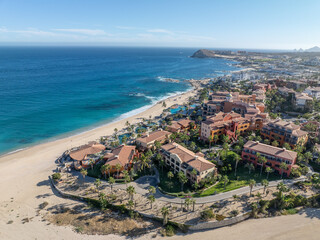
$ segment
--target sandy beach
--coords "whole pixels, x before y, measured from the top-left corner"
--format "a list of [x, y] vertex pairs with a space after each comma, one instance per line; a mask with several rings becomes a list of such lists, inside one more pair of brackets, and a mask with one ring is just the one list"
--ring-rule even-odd
[[[141, 113], [101, 127], [73, 136], [46, 143], [40, 144], [15, 153], [3, 156], [0, 159], [1, 178], [0, 185], [1, 196], [0, 197], [0, 239], [41, 239], [45, 238], [50, 239], [81, 239], [81, 235], [77, 234], [70, 228], [57, 227], [43, 222], [41, 216], [37, 213], [38, 205], [47, 200], [50, 206], [61, 204], [68, 205], [74, 202], [61, 198], [54, 195], [49, 184], [48, 176], [52, 174], [56, 167], [55, 161], [65, 150], [97, 140], [102, 136], [111, 135], [115, 128], [122, 129], [128, 120], [131, 124], [141, 121], [141, 118], [147, 118], [161, 115], [163, 109], [161, 101], [150, 108]], [[181, 104], [186, 103], [188, 99], [196, 94], [197, 90], [192, 90], [182, 94], [171, 97], [165, 100], [167, 107], [177, 104]], [[23, 225], [22, 220], [26, 218], [33, 219]], [[115, 239], [120, 238], [115, 235]], [[108, 239], [112, 239], [109, 235]]]
[[[55, 195], [50, 186], [48, 178], [56, 167], [55, 160], [66, 150], [98, 139], [102, 136], [109, 135], [113, 133], [114, 128], [122, 129], [127, 121], [131, 123], [139, 122], [143, 118], [153, 117], [161, 114], [163, 110], [162, 104], [158, 103], [145, 111], [134, 116], [73, 136], [47, 143], [44, 143], [0, 158], [1, 179], [0, 188], [1, 193], [0, 200], [0, 239], [112, 239], [124, 239], [127, 237], [114, 235], [98, 236], [89, 236], [76, 233], [72, 227], [59, 227], [43, 220], [42, 215], [38, 213], [39, 204], [45, 201], [49, 203], [48, 207], [60, 205], [70, 207], [76, 203], [73, 201], [61, 198]], [[239, 239], [316, 239], [315, 236], [319, 236], [319, 229], [320, 223], [319, 218], [320, 214], [318, 210], [313, 213], [313, 218], [309, 217], [307, 213], [298, 215], [256, 220], [250, 220], [234, 226], [205, 232], [193, 233], [185, 236], [179, 235], [171, 239], [212, 239], [213, 235], [217, 239], [235, 239], [235, 235]], [[189, 97], [193, 96], [197, 92], [193, 90], [178, 96], [171, 97], [165, 101], [168, 107], [175, 104], [182, 104], [186, 102]], [[140, 239], [150, 239], [154, 233], [150, 233], [139, 238]], [[308, 238], [303, 238], [303, 236], [308, 236]], [[29, 219], [26, 223], [25, 219]]]

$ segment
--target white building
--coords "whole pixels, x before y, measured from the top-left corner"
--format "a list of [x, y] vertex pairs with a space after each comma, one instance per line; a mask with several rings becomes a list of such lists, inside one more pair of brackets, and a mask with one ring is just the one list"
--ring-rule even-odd
[[314, 98], [319, 99], [320, 97], [320, 87], [309, 87], [305, 89], [304, 93], [305, 93]]

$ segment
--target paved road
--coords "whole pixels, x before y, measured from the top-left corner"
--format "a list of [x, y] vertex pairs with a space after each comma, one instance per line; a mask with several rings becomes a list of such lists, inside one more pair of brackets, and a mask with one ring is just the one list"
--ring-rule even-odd
[[[128, 183], [128, 186], [134, 186], [136, 193], [143, 195], [148, 194], [148, 189], [150, 185], [156, 187], [159, 181], [159, 174], [158, 169], [154, 168], [155, 172], [155, 176], [144, 176], [131, 183]], [[197, 204], [201, 204], [214, 202], [219, 201], [233, 197], [233, 195], [241, 195], [246, 194], [250, 192], [249, 186], [241, 188], [223, 193], [208, 196], [204, 197], [195, 198]], [[181, 203], [181, 198], [171, 196], [163, 194], [157, 187], [155, 195], [157, 200], [173, 203]], [[269, 182], [269, 187], [273, 187], [278, 185], [279, 183], [283, 181], [283, 183], [287, 185], [291, 185], [299, 181], [303, 181], [307, 179], [307, 177], [303, 176], [294, 180], [281, 180], [273, 181]], [[126, 184], [115, 183], [113, 186], [114, 189], [126, 189]], [[263, 187], [260, 183], [253, 187], [253, 191], [263, 189]], [[85, 178], [86, 182], [93, 182], [97, 179], [88, 176]], [[307, 175], [312, 175], [314, 172], [311, 166], [307, 164], [309, 170]], [[73, 171], [73, 175], [75, 175], [79, 178], [84, 179], [78, 171]], [[109, 183], [102, 181], [102, 185], [106, 187], [110, 187]]]

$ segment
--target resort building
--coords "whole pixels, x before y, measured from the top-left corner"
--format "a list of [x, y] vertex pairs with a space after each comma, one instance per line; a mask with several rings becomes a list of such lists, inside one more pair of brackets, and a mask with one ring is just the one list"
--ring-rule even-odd
[[168, 131], [173, 132], [181, 132], [181, 131], [190, 129], [191, 125], [191, 123], [194, 123], [194, 121], [187, 119], [181, 119], [177, 121], [172, 121], [170, 126], [169, 124], [168, 127], [167, 125]]
[[304, 94], [305, 93], [314, 98], [319, 99], [320, 97], [320, 87], [308, 87], [304, 90]]
[[[270, 167], [276, 170], [280, 175], [283, 170], [283, 176], [289, 176], [292, 168], [297, 166], [295, 165], [297, 156], [297, 153], [293, 151], [287, 150], [284, 148], [280, 148], [252, 141], [248, 141], [244, 146], [242, 153], [242, 159], [246, 161], [251, 162], [256, 166], [261, 165], [258, 161], [258, 156], [265, 157], [267, 161], [265, 164], [265, 167]], [[281, 169], [279, 165], [283, 162], [287, 164], [287, 169]]]
[[[162, 146], [162, 147], [160, 152], [167, 166], [170, 166], [175, 173], [182, 171], [191, 182], [198, 182], [205, 178], [210, 177], [217, 173], [216, 165], [212, 163], [205, 159], [204, 160], [203, 154], [199, 153], [195, 153], [178, 144], [173, 142]], [[195, 169], [196, 174], [193, 173]]]
[[124, 170], [129, 170], [132, 166], [134, 157], [139, 157], [139, 154], [135, 146], [122, 145], [114, 149], [109, 153], [106, 153], [103, 157], [103, 158], [106, 162], [105, 163], [106, 166], [107, 164], [111, 166], [110, 173], [111, 174], [116, 173], [117, 171], [116, 166], [120, 164], [121, 168], [119, 171], [120, 172]]
[[271, 121], [270, 122], [264, 125], [261, 131], [261, 136], [265, 139], [267, 139], [271, 141], [269, 142], [277, 141], [279, 144], [279, 146], [282, 146], [285, 142], [289, 144], [292, 148], [294, 148], [298, 145], [305, 145], [308, 139], [308, 134], [307, 132], [300, 129], [300, 126], [296, 125], [291, 122], [284, 121], [279, 119]]
[[154, 144], [155, 141], [160, 141], [158, 142], [164, 143], [170, 137], [171, 133], [167, 131], [162, 130], [158, 130], [153, 132], [144, 134], [142, 137], [136, 139], [136, 143], [137, 147], [145, 150], [146, 149], [150, 148], [155, 145]]
[[266, 118], [263, 117], [256, 114], [251, 114], [253, 115], [248, 114], [244, 117], [237, 113], [233, 112], [228, 113], [224, 113], [220, 112], [214, 116], [209, 118], [201, 123], [201, 131], [200, 136], [202, 140], [207, 141], [212, 137], [214, 140], [214, 136], [227, 135], [230, 139], [235, 140], [237, 139], [238, 135], [240, 135], [244, 132], [248, 130], [254, 130], [261, 129]]
[[92, 161], [95, 163], [100, 159], [102, 151], [106, 150], [105, 149], [105, 146], [101, 144], [95, 143], [89, 143], [89, 144], [82, 146], [79, 148], [74, 150], [69, 153], [70, 158], [74, 160], [74, 165], [75, 169], [87, 168], [91, 165]]
[[275, 86], [270, 85], [272, 84], [266, 83], [267, 84], [260, 83], [258, 83], [253, 86], [253, 90], [261, 90], [265, 92], [273, 89]]
[[307, 110], [311, 110], [312, 108], [313, 98], [309, 96], [305, 93], [295, 93], [295, 104], [296, 108], [304, 109]]
[[233, 111], [239, 113], [243, 115], [250, 111], [256, 110], [262, 113], [264, 112], [265, 107], [263, 103], [256, 103], [256, 95], [241, 95], [237, 92], [232, 93], [222, 92], [217, 92], [212, 94], [210, 100], [206, 100], [202, 105], [202, 112], [203, 116], [211, 116], [221, 111], [225, 113]]

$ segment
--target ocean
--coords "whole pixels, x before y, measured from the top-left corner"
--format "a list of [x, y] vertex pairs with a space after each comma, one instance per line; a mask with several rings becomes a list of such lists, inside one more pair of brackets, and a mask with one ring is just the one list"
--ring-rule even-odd
[[165, 97], [189, 90], [190, 86], [185, 83], [173, 83], [164, 81], [165, 78], [181, 79], [200, 79], [222, 75], [238, 68], [231, 65], [232, 61], [221, 59], [195, 59], [189, 57], [198, 49], [158, 48], [92, 47], [0, 47], [0, 155], [41, 142], [51, 140], [63, 135], [84, 131], [115, 120], [135, 114]]

